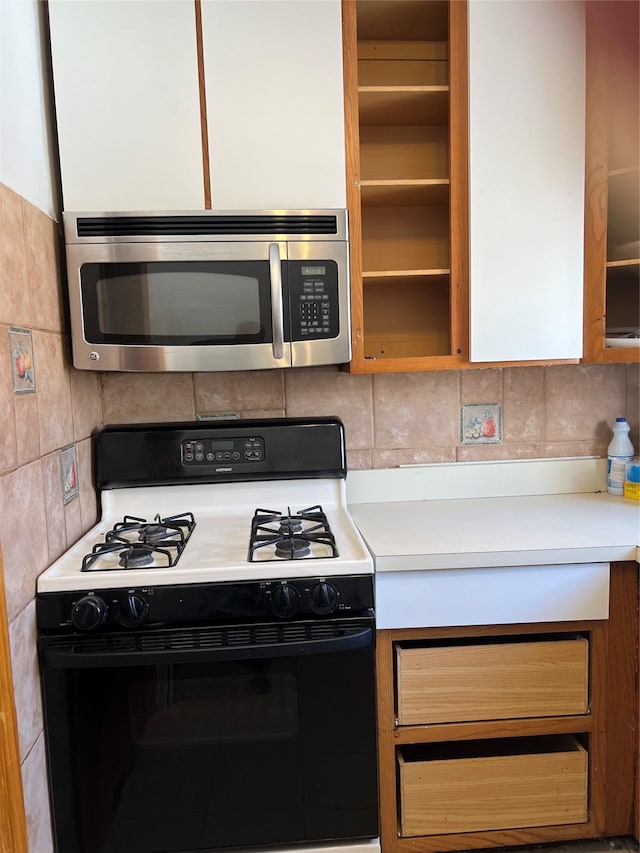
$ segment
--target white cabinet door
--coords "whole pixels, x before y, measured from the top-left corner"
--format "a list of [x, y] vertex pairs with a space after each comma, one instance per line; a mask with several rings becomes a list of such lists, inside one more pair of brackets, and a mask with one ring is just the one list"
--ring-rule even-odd
[[185, 0], [165, 0], [156, 3], [145, 0], [49, 0], [49, 10], [64, 209], [77, 211], [188, 210], [204, 208], [204, 192], [194, 4]]
[[341, 13], [340, 0], [202, 0], [202, 19], [212, 202], [213, 209], [284, 209], [345, 208], [346, 202]]
[[585, 143], [585, 37], [584, 4], [578, 0], [517, 0], [469, 0], [470, 237], [470, 357], [473, 362], [580, 358], [582, 351], [583, 250]]

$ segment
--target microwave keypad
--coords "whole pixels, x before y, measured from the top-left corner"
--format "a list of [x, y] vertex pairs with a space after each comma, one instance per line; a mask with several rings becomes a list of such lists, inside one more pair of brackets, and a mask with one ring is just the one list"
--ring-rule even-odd
[[323, 283], [303, 281], [303, 293], [300, 297], [299, 313], [300, 319], [300, 331], [302, 335], [315, 335], [330, 332], [330, 313], [331, 305], [326, 296]]
[[326, 261], [321, 268], [324, 272], [320, 275], [304, 275], [304, 267], [298, 270], [300, 277], [292, 276], [291, 287], [293, 340], [304, 340], [336, 337], [339, 331], [337, 281], [335, 265]]

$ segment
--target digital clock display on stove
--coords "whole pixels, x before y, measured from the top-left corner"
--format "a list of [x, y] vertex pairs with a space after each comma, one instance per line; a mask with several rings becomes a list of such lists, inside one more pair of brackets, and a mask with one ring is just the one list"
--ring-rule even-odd
[[234, 450], [234, 440], [215, 440], [211, 442], [211, 449], [224, 451], [225, 450]]

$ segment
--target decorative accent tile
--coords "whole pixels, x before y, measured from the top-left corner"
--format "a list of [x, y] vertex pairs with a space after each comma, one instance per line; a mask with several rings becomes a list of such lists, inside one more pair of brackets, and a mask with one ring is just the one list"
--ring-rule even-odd
[[501, 405], [497, 403], [490, 404], [474, 404], [461, 406], [461, 445], [496, 444], [502, 444], [502, 428]]
[[78, 496], [79, 490], [78, 467], [76, 445], [72, 444], [65, 447], [60, 450], [60, 463], [62, 479], [62, 483], [63, 503], [66, 504]]
[[35, 392], [35, 374], [32, 335], [30, 330], [10, 327], [8, 331], [12, 375], [13, 379], [13, 394], [30, 393]]

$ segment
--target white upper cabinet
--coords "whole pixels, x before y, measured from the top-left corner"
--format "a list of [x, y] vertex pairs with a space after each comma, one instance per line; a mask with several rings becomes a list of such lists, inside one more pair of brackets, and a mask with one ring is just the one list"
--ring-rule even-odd
[[339, 0], [202, 0], [202, 21], [212, 205], [213, 209], [290, 209], [345, 208], [346, 202], [341, 10]]
[[[201, 7], [204, 80], [199, 76], [196, 7], [194, 0], [50, 0], [50, 23], [64, 209], [77, 211], [180, 210], [225, 209], [342, 208], [346, 206], [341, 16], [340, 0], [203, 0]], [[203, 163], [203, 140], [208, 136], [209, 162]], [[201, 91], [206, 108], [206, 129], [201, 119]], [[210, 183], [211, 203], [206, 198]]]
[[49, 0], [49, 10], [64, 210], [106, 211], [203, 209], [204, 189], [194, 6], [184, 0], [164, 0], [160, 3], [143, 0]]
[[575, 0], [517, 0], [469, 0], [470, 245], [470, 360], [474, 362], [581, 358], [582, 351], [583, 250], [585, 157], [585, 5]]

